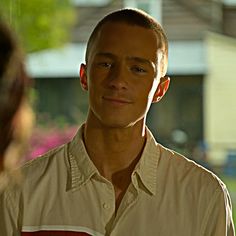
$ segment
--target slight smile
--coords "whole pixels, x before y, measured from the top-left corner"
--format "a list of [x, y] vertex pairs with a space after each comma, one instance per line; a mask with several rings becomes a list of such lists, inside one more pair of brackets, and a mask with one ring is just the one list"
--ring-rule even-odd
[[114, 104], [121, 105], [127, 104], [131, 104], [132, 102], [128, 100], [122, 98], [118, 98], [112, 97], [103, 96], [103, 98], [102, 96], [103, 100], [110, 102]]

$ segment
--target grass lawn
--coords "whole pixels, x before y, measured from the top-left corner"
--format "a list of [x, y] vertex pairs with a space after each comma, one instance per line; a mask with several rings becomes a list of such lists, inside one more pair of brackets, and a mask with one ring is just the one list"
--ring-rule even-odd
[[233, 208], [233, 215], [235, 227], [236, 227], [236, 178], [228, 177], [224, 176], [220, 176], [223, 181], [226, 185], [229, 191], [231, 197]]

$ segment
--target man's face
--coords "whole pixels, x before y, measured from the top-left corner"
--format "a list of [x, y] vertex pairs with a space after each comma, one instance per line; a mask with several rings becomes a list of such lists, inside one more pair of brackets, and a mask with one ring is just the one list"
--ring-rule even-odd
[[137, 122], [144, 120], [151, 104], [153, 100], [153, 96], [156, 91], [159, 80], [157, 63], [158, 59], [158, 50], [159, 40], [154, 31], [142, 27], [120, 23], [106, 23], [99, 32], [90, 50], [86, 67], [86, 77], [87, 87], [89, 94], [89, 99], [90, 109], [89, 114], [95, 122], [114, 128], [124, 128], [133, 125]]

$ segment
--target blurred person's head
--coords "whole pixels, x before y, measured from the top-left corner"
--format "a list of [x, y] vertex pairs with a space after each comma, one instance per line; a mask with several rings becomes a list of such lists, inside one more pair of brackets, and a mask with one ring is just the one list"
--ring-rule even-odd
[[16, 167], [19, 161], [24, 154], [25, 147], [27, 143], [33, 120], [33, 115], [27, 100], [27, 92], [29, 83], [29, 79], [26, 74], [23, 62], [23, 57], [13, 34], [3, 21], [0, 18], [0, 174], [2, 175]]

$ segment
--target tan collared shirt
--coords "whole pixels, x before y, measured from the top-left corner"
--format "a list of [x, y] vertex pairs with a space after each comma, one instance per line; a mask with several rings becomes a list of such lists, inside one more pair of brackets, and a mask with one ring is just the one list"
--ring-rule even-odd
[[156, 143], [151, 133], [147, 129], [147, 141], [141, 158], [134, 170], [131, 178], [132, 180], [115, 216], [115, 195], [113, 185], [99, 174], [96, 168], [89, 158], [82, 140], [82, 126], [78, 133], [71, 142], [56, 149], [24, 165], [22, 171], [26, 178], [21, 187], [9, 187], [0, 197], [0, 236], [33, 235], [60, 236], [65, 235], [70, 236], [87, 235], [100, 236], [104, 235], [119, 236], [233, 236], [234, 232], [230, 199], [226, 187], [215, 175], [182, 156]]

